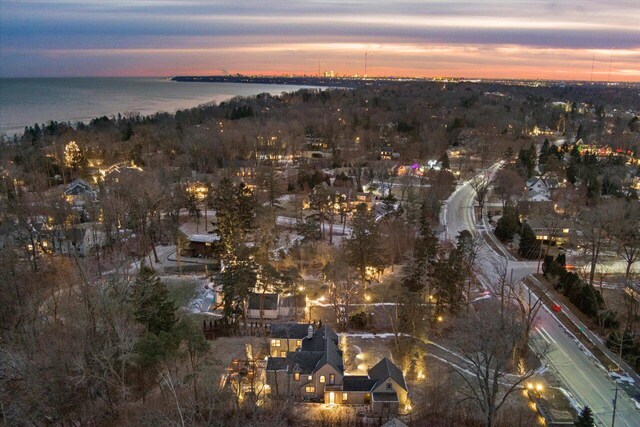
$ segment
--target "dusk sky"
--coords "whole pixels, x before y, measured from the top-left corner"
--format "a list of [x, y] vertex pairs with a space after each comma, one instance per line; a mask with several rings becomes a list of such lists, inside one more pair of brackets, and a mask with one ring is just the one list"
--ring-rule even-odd
[[594, 56], [593, 80], [640, 81], [640, 0], [508, 1], [437, 1], [351, 0], [295, 1], [246, 0], [228, 1], [196, 0], [0, 0], [0, 77], [51, 76], [166, 76], [192, 74], [205, 75], [230, 73], [293, 74], [317, 74], [318, 68], [344, 74], [364, 73], [364, 52], [369, 52], [369, 75], [382, 76], [465, 77], [591, 80]]

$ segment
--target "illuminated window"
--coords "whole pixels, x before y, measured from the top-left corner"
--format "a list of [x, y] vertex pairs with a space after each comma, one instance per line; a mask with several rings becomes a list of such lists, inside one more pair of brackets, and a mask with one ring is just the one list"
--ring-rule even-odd
[[321, 375], [319, 379], [320, 384], [321, 383], [325, 383], [326, 378], [325, 377], [324, 375]]
[[295, 381], [299, 381], [300, 377], [300, 374], [297, 372], [295, 372], [294, 375], [294, 379]]
[[312, 381], [313, 379], [312, 375], [309, 375], [308, 377], [308, 381]]
[[306, 393], [315, 393], [315, 387], [313, 386], [307, 386], [305, 389]]
[[299, 347], [301, 347], [302, 342], [301, 340], [297, 340], [296, 342], [296, 346]]
[[281, 351], [280, 353], [280, 357], [286, 357], [286, 351]]
[[277, 340], [275, 339], [271, 341], [271, 345], [275, 347], [280, 347], [281, 343], [280, 340]]
[[347, 402], [348, 398], [348, 393], [343, 393], [342, 400], [343, 402]]
[[330, 374], [330, 379], [329, 384], [334, 384], [335, 382], [335, 374]]

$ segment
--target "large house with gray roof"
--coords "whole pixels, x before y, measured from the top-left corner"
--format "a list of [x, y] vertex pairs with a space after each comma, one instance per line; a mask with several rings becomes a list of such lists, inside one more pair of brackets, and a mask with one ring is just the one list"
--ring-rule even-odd
[[[368, 405], [375, 415], [386, 415], [397, 412], [400, 407], [406, 405], [408, 390], [402, 371], [388, 359], [384, 358], [368, 370], [367, 375], [345, 375], [342, 352], [339, 348], [339, 336], [327, 325], [315, 331], [311, 324], [307, 328], [307, 335], [299, 340], [300, 327], [284, 327], [272, 336], [271, 355], [268, 359], [266, 367], [267, 382], [273, 395], [290, 395], [302, 400], [321, 402], [333, 404]], [[280, 356], [273, 357], [279, 352], [274, 351], [273, 344], [280, 344], [281, 349], [284, 342], [283, 334], [296, 337], [287, 341], [287, 352], [282, 351]], [[292, 346], [297, 347], [291, 351]]]

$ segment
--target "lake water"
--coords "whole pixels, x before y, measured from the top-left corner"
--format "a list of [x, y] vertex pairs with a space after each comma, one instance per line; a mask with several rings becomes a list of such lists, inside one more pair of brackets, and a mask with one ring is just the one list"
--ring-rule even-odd
[[249, 96], [267, 92], [274, 95], [297, 90], [303, 86], [233, 83], [208, 83], [176, 82], [159, 78], [17, 78], [13, 79], [1, 78], [0, 83], [0, 134], [12, 135], [23, 132], [25, 126], [31, 126], [35, 123], [43, 124], [51, 120], [62, 122], [87, 122], [96, 117], [117, 115], [118, 113], [135, 112], [145, 115], [161, 111], [171, 112], [214, 101], [218, 103], [236, 96]]

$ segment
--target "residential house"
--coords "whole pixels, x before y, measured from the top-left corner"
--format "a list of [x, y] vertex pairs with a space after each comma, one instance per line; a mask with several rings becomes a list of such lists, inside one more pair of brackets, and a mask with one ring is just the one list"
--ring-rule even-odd
[[275, 324], [271, 326], [270, 339], [270, 345], [269, 354], [273, 357], [286, 357], [287, 353], [301, 348], [303, 339], [309, 335], [310, 331], [312, 336], [314, 331], [313, 325], [309, 324], [291, 323], [286, 324]]
[[96, 222], [89, 222], [76, 225], [74, 227], [64, 230], [59, 229], [53, 230], [48, 234], [48, 238], [50, 245], [46, 244], [52, 251], [64, 254], [76, 254], [82, 256], [86, 256], [103, 247], [107, 244], [107, 236], [103, 229], [102, 225]]
[[278, 310], [278, 314], [280, 318], [296, 318], [302, 314], [303, 314], [306, 308], [306, 299], [305, 295], [287, 295], [283, 296], [280, 296], [279, 301]]
[[[298, 348], [294, 351], [280, 351], [280, 356], [273, 356], [279, 350], [271, 350], [272, 357], [267, 358], [266, 375], [271, 392], [277, 395], [289, 394], [300, 399], [318, 401], [331, 404], [367, 405], [373, 414], [384, 416], [396, 413], [408, 403], [408, 389], [402, 371], [385, 357], [369, 370], [367, 375], [344, 375], [343, 354], [338, 347], [338, 336], [327, 325], [314, 332], [310, 324], [307, 329], [307, 336], [293, 344]], [[279, 341], [281, 347], [284, 341]]]
[[253, 293], [249, 295], [248, 302], [248, 318], [252, 319], [273, 320], [278, 318], [278, 311], [279, 295], [276, 293]]
[[533, 177], [528, 180], [526, 184], [527, 189], [529, 194], [541, 197], [547, 199], [545, 200], [550, 200], [551, 196], [551, 190], [546, 180], [538, 177]]
[[551, 200], [550, 197], [535, 190], [527, 190], [526, 195], [527, 201], [534, 202], [548, 202]]
[[294, 318], [305, 310], [306, 306], [306, 299], [304, 295], [281, 295], [274, 293], [269, 293], [261, 294], [255, 293], [250, 295], [248, 302], [248, 318], [253, 319], [267, 319], [272, 320], [280, 318]]
[[541, 241], [546, 245], [550, 244], [551, 245], [563, 246], [569, 241], [573, 230], [573, 221], [559, 218], [546, 221], [536, 218], [530, 218], [526, 220], [535, 234], [537, 239]]
[[517, 204], [517, 209], [520, 221], [528, 223], [536, 235], [537, 239], [542, 241], [547, 244], [562, 246], [569, 240], [574, 226], [572, 221], [557, 214], [555, 210], [555, 203], [548, 201], [541, 202], [531, 201], [522, 201]]
[[287, 352], [286, 357], [268, 357], [266, 370], [267, 382], [270, 386], [271, 392], [277, 394], [288, 394], [303, 400], [324, 401], [325, 386], [341, 384], [344, 371], [342, 353], [338, 347], [338, 336], [330, 327], [325, 326], [314, 332], [312, 327], [308, 327], [308, 332], [306, 337], [302, 339], [301, 346], [297, 351]]
[[214, 258], [215, 243], [220, 239], [216, 234], [191, 234], [186, 237], [187, 242], [186, 247], [183, 247], [180, 255], [197, 258]]
[[67, 186], [64, 191], [64, 196], [67, 201], [75, 206], [80, 206], [84, 205], [88, 201], [92, 201], [96, 199], [96, 193], [93, 189], [91, 185], [85, 181], [81, 179], [76, 179]]
[[378, 159], [381, 160], [390, 160], [397, 159], [400, 157], [400, 153], [394, 151], [392, 146], [390, 145], [385, 145], [380, 148], [378, 155]]

